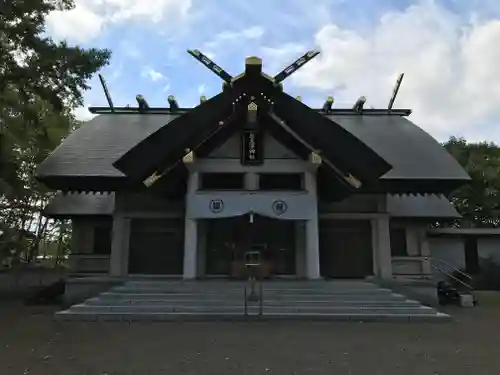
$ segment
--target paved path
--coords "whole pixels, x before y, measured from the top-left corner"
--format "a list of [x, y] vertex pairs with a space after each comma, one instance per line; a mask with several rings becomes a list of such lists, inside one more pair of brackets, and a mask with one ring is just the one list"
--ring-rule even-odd
[[458, 311], [459, 316], [456, 322], [443, 324], [343, 323], [139, 323], [56, 323], [51, 320], [53, 309], [37, 307], [28, 308], [0, 302], [0, 374], [81, 375], [114, 374], [195, 374], [199, 375], [252, 374], [392, 374], [452, 374], [491, 375], [500, 373], [500, 308], [482, 308]]

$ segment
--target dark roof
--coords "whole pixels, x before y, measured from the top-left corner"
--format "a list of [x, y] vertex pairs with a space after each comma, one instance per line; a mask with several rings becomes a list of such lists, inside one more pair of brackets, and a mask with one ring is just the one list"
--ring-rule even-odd
[[[387, 199], [388, 211], [392, 217], [405, 218], [460, 218], [460, 216], [450, 202], [444, 196], [430, 195], [420, 195], [416, 196], [404, 195], [399, 196], [393, 195], [388, 195]], [[105, 194], [86, 194], [73, 193], [65, 195], [61, 194], [56, 195], [48, 205], [44, 208], [44, 215], [52, 217], [65, 217], [87, 215], [105, 216], [112, 215], [114, 211], [115, 197], [115, 193]]]
[[[125, 175], [114, 167], [113, 163], [123, 155], [132, 147], [176, 118], [178, 114], [110, 114], [97, 116], [69, 135], [38, 168], [36, 176], [50, 187], [58, 189], [65, 187], [77, 190], [75, 179], [91, 179], [95, 182], [104, 177], [114, 181], [126, 181]], [[363, 142], [394, 167], [382, 177], [381, 181], [412, 180], [412, 184], [419, 179], [429, 181], [431, 185], [438, 181], [466, 181], [470, 178], [461, 167], [436, 140], [413, 123], [398, 115], [339, 115], [334, 114], [326, 116]], [[427, 186], [427, 192], [440, 191]], [[56, 179], [60, 179], [58, 183], [48, 183]], [[395, 191], [382, 189], [378, 191]]]
[[392, 217], [407, 218], [443, 218], [454, 219], [462, 217], [447, 198], [441, 195], [433, 195], [387, 195], [387, 209]]
[[229, 126], [236, 132], [236, 125], [241, 127], [243, 123], [242, 114], [234, 111], [234, 99], [231, 91], [226, 90], [204, 102], [174, 120], [128, 150], [126, 154], [114, 161], [113, 165], [134, 181], [141, 182], [153, 173], [162, 174], [166, 169], [171, 170], [180, 164], [179, 162], [185, 154], [187, 149], [195, 150], [208, 139]]
[[69, 193], [65, 195], [59, 193], [47, 204], [43, 211], [43, 215], [51, 217], [66, 217], [88, 215], [110, 216], [114, 213], [115, 197], [114, 193], [104, 194], [91, 194]]
[[168, 123], [178, 115], [165, 114], [157, 115], [126, 114], [122, 115], [113, 114], [111, 115], [99, 115], [84, 124], [78, 129], [69, 135], [38, 167], [37, 176], [42, 179], [46, 176], [77, 176], [124, 177], [123, 173], [113, 167], [112, 163], [139, 142]]
[[381, 178], [386, 179], [405, 179], [466, 180], [470, 179], [466, 172], [452, 156], [431, 136], [415, 124], [403, 117], [397, 116], [338, 116], [334, 115], [328, 117], [360, 139], [394, 167]]

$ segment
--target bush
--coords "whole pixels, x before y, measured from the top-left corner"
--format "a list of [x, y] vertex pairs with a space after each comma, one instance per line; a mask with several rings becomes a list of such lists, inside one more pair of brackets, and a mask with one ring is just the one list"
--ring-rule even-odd
[[491, 258], [487, 258], [482, 260], [480, 264], [480, 273], [474, 277], [474, 287], [479, 290], [500, 290], [500, 265]]
[[[500, 265], [490, 257], [489, 258], [481, 259], [480, 264], [480, 271], [477, 275], [473, 275], [472, 285], [475, 290], [500, 290]], [[453, 272], [451, 277], [447, 281], [459, 290], [463, 290], [465, 287], [460, 283], [456, 279], [470, 285], [471, 281], [460, 272]], [[466, 272], [463, 269], [462, 272]]]

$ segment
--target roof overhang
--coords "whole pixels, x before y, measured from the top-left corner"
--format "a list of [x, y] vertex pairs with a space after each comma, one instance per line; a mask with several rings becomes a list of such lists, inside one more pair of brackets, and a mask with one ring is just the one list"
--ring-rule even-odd
[[430, 236], [435, 237], [495, 237], [500, 236], [500, 228], [430, 228], [427, 232]]
[[[143, 185], [124, 177], [90, 176], [37, 176], [38, 180], [49, 188], [54, 190], [58, 190], [64, 193], [93, 193], [123, 191], [145, 191], [146, 187]], [[172, 170], [167, 179], [163, 177], [151, 188], [147, 190], [153, 194], [157, 194], [172, 198], [182, 199], [186, 192], [186, 184], [187, 170], [183, 165], [179, 165]]]

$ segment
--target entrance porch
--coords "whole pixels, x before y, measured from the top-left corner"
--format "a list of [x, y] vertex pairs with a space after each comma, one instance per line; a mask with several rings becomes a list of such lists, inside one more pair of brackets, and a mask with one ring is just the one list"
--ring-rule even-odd
[[194, 219], [186, 218], [185, 231], [183, 274], [183, 279], [190, 279], [215, 276], [235, 277], [239, 278], [246, 274], [245, 265], [245, 254], [250, 251], [257, 252], [261, 262], [261, 271], [266, 278], [278, 276], [317, 279], [321, 278], [320, 271], [318, 224], [317, 217], [308, 220], [300, 219], [280, 219], [267, 217], [252, 213], [242, 215], [218, 218], [200, 218]]
[[369, 220], [345, 220], [321, 219], [315, 228], [313, 220], [288, 220], [272, 218], [253, 214], [214, 219], [191, 219], [187, 218], [153, 219], [122, 219], [124, 225], [115, 227], [110, 265], [111, 276], [140, 275], [174, 276], [186, 279], [221, 277], [226, 278], [241, 278], [245, 276], [245, 255], [248, 251], [259, 252], [263, 278], [303, 278], [307, 279], [330, 278], [364, 278], [372, 275], [383, 278], [391, 278], [391, 258], [387, 220], [382, 217]]
[[204, 276], [229, 276], [235, 278], [243, 278], [247, 275], [245, 255], [251, 252], [258, 255], [261, 265], [261, 277], [266, 278], [278, 276], [291, 276], [295, 277], [302, 273], [297, 271], [298, 266], [302, 266], [302, 262], [297, 260], [297, 240], [296, 235], [300, 230], [299, 222], [288, 220], [279, 220], [256, 215], [246, 215], [238, 217], [202, 220], [197, 224], [206, 227], [206, 237], [205, 248], [200, 250], [205, 252], [203, 268]]

